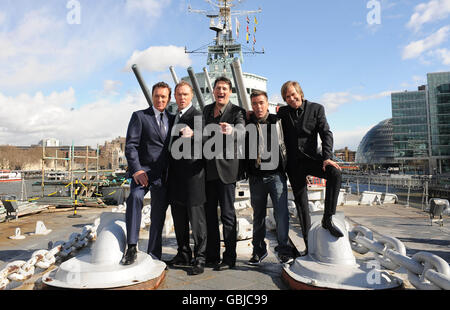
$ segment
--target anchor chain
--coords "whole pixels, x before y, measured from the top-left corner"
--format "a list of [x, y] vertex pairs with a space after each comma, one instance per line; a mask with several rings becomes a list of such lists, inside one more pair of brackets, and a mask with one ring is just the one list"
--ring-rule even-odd
[[349, 232], [349, 238], [353, 250], [361, 254], [365, 254], [371, 251], [375, 253], [375, 258], [381, 265], [390, 270], [394, 271], [402, 267], [406, 269], [409, 282], [418, 289], [425, 290], [450, 290], [450, 269], [449, 265], [445, 260], [438, 256], [427, 252], [419, 252], [415, 254], [411, 258], [406, 255], [406, 248], [404, 244], [396, 238], [387, 236], [381, 236], [378, 241], [373, 240], [373, 233], [367, 228], [363, 226], [356, 226], [353, 230]]
[[4, 290], [11, 281], [21, 282], [25, 281], [33, 276], [35, 271], [35, 267], [45, 270], [49, 268], [57, 262], [55, 261], [64, 259], [71, 255], [71, 253], [85, 247], [90, 241], [94, 241], [96, 238], [98, 226], [100, 222], [100, 218], [98, 218], [94, 221], [94, 225], [85, 225], [81, 233], [72, 233], [67, 242], [62, 241], [58, 241], [54, 244], [50, 240], [48, 247], [51, 250], [38, 250], [33, 253], [31, 258], [27, 261], [20, 260], [14, 261], [6, 265], [4, 269], [0, 271], [0, 290]]

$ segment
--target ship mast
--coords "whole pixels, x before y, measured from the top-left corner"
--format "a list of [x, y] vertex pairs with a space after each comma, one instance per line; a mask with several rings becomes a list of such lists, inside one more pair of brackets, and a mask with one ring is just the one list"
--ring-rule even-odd
[[[241, 44], [237, 43], [233, 37], [233, 29], [232, 16], [253, 14], [262, 12], [261, 9], [250, 11], [246, 11], [232, 10], [237, 4], [241, 4], [244, 0], [233, 0], [204, 0], [214, 8], [214, 12], [203, 10], [195, 10], [190, 7], [188, 8], [189, 12], [198, 13], [210, 18], [210, 29], [217, 33], [216, 34], [213, 44], [208, 46], [208, 55], [207, 62], [212, 72], [225, 72], [230, 71], [230, 65], [235, 57], [239, 57], [243, 63], [242, 48]], [[202, 53], [197, 50], [195, 51], [185, 51], [188, 53]], [[259, 53], [254, 51], [251, 53]]]

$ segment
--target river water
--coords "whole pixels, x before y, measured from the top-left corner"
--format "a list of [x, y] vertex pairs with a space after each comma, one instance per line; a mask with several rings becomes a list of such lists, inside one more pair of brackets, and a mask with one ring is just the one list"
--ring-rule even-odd
[[[29, 179], [24, 180], [24, 186], [22, 186], [22, 182], [18, 181], [19, 182], [0, 182], [0, 195], [14, 195], [18, 199], [22, 199], [22, 192], [23, 194], [23, 199], [29, 199], [33, 197], [42, 196], [42, 190], [40, 184], [42, 178], [35, 178]], [[63, 186], [45, 185], [44, 191], [44, 195], [48, 195], [57, 191], [63, 189]], [[39, 186], [34, 186], [31, 184], [39, 182]]]

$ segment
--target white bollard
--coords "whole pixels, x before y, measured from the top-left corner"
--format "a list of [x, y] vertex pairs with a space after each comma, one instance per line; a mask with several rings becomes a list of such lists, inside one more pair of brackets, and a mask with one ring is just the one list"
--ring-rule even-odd
[[252, 225], [247, 219], [243, 218], [238, 218], [237, 221], [237, 240], [244, 240], [251, 239], [253, 235], [253, 227]]
[[16, 228], [15, 231], [15, 235], [13, 236], [8, 237], [9, 239], [13, 239], [18, 240], [25, 239], [25, 236], [23, 235], [21, 235], [21, 230], [20, 228]]
[[42, 280], [46, 285], [63, 288], [80, 289], [99, 289], [119, 287], [134, 285], [156, 279], [161, 277], [164, 272], [166, 265], [145, 252], [138, 251], [135, 263], [128, 265], [122, 265], [120, 262], [125, 251], [127, 242], [126, 231], [125, 214], [114, 212], [104, 212], [101, 217], [100, 223], [97, 229], [98, 239], [93, 245], [91, 251], [86, 253], [82, 253], [62, 263], [58, 269], [54, 269], [43, 276]]
[[33, 234], [38, 235], [45, 235], [49, 234], [52, 230], [51, 229], [47, 229], [43, 221], [37, 221], [36, 224], [35, 233]]

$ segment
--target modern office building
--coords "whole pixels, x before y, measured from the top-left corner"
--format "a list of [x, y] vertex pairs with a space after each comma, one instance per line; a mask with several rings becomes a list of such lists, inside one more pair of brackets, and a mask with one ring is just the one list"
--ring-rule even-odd
[[417, 91], [410, 91], [391, 93], [394, 151], [394, 156], [403, 171], [428, 174], [445, 173], [450, 173], [450, 72], [444, 72], [440, 73], [431, 73], [427, 74], [427, 85], [420, 86]]

